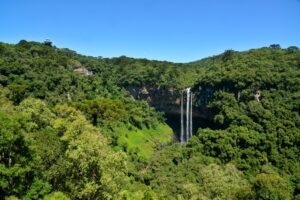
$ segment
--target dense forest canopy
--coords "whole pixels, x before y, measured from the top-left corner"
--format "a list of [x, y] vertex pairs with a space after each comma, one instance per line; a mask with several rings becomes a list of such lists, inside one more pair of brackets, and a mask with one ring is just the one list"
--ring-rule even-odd
[[[295, 46], [283, 48], [276, 44], [267, 47], [241, 52], [227, 50], [222, 54], [189, 63], [176, 63], [130, 58], [123, 56], [116, 58], [93, 57], [81, 55], [69, 49], [56, 47], [49, 43], [29, 42], [22, 39], [17, 45], [0, 43], [0, 199], [201, 199], [261, 199], [265, 200], [300, 199], [300, 49]], [[171, 88], [178, 91], [191, 86], [194, 96], [194, 110], [204, 113], [204, 121], [210, 123], [202, 124], [186, 145], [178, 143], [174, 132], [166, 122], [166, 115], [149, 106], [146, 101], [134, 99], [127, 90], [129, 86], [140, 87]]]

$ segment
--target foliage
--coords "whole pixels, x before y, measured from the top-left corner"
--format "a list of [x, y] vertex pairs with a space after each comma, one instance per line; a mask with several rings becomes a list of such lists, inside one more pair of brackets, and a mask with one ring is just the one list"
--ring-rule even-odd
[[[226, 50], [223, 54], [184, 64], [124, 57], [108, 58], [84, 56], [68, 49], [62, 49], [36, 42], [21, 41], [15, 45], [0, 43], [0, 199], [195, 199], [297, 199], [300, 195], [300, 112], [300, 52], [298, 47], [292, 45], [286, 49], [277, 44], [273, 44], [268, 47], [241, 52]], [[192, 86], [193, 97], [195, 105], [194, 110], [204, 114], [196, 119], [206, 121], [186, 145], [177, 143], [170, 127], [165, 123], [163, 114], [150, 107], [146, 102], [133, 99], [125, 88], [144, 86], [176, 90]], [[93, 71], [93, 75], [78, 74], [73, 70], [81, 68]]]
[[255, 185], [254, 185], [256, 192], [256, 198], [259, 199], [291, 199], [291, 191], [290, 187], [286, 181], [284, 179], [277, 175], [270, 174], [266, 174], [262, 173], [257, 175], [255, 181]]

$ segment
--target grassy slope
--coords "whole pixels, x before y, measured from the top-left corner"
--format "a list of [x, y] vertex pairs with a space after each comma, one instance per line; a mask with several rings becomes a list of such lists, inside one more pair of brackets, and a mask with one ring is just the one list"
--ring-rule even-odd
[[140, 159], [144, 159], [149, 160], [151, 157], [155, 149], [159, 145], [164, 145], [170, 143], [172, 140], [173, 132], [171, 128], [166, 124], [165, 124], [159, 123], [156, 128], [152, 128], [150, 129], [145, 127], [141, 129], [137, 129], [137, 128], [130, 130], [124, 126], [118, 127], [115, 131], [120, 133], [120, 137], [118, 139], [118, 146], [122, 147], [129, 153], [136, 153]]

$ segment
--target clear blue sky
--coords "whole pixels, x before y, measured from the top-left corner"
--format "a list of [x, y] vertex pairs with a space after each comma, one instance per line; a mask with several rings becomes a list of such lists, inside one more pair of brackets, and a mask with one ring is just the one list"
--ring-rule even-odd
[[16, 43], [22, 39], [38, 41], [42, 41], [46, 38], [50, 38], [56, 46], [69, 48], [83, 54], [95, 56], [112, 57], [123, 55], [133, 57], [166, 60], [177, 62], [186, 62], [221, 53], [226, 49], [243, 50], [265, 46], [275, 43], [281, 44], [282, 48], [292, 45], [300, 46], [300, 0], [0, 0], [0, 42]]

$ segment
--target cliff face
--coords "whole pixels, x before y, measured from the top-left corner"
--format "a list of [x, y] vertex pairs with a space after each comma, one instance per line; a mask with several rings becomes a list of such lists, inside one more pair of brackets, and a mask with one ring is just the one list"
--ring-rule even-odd
[[[167, 115], [181, 115], [181, 95], [182, 91], [172, 88], [161, 87], [147, 86], [127, 86], [126, 88], [129, 92], [135, 99], [144, 100], [148, 102], [150, 106], [155, 107], [159, 111], [163, 112]], [[196, 89], [192, 87], [193, 97], [193, 117], [198, 118], [202, 118], [207, 119], [211, 116], [205, 105], [203, 105], [203, 99], [207, 98], [204, 95], [203, 97], [196, 94]]]
[[[166, 117], [166, 121], [172, 128], [177, 135], [180, 133], [180, 126], [181, 104], [181, 95], [182, 91], [171, 88], [162, 87], [144, 86], [127, 86], [126, 88], [129, 92], [135, 99], [144, 100], [148, 102], [150, 106], [154, 107], [159, 111], [164, 112]], [[197, 93], [197, 88], [192, 88], [193, 96], [193, 132], [197, 131], [199, 127], [206, 127], [210, 124], [211, 120], [211, 113], [206, 107], [205, 103], [207, 98], [205, 93], [199, 96], [199, 92]], [[184, 110], [185, 108], [186, 100], [184, 100]]]
[[174, 88], [165, 88], [161, 87], [161, 88], [149, 86], [140, 86], [142, 87], [134, 86], [129, 86], [125, 88], [129, 91], [129, 92], [135, 99], [144, 100], [148, 102], [150, 106], [154, 107], [158, 110], [166, 113], [175, 114], [180, 114], [180, 97], [181, 91], [173, 89]]

